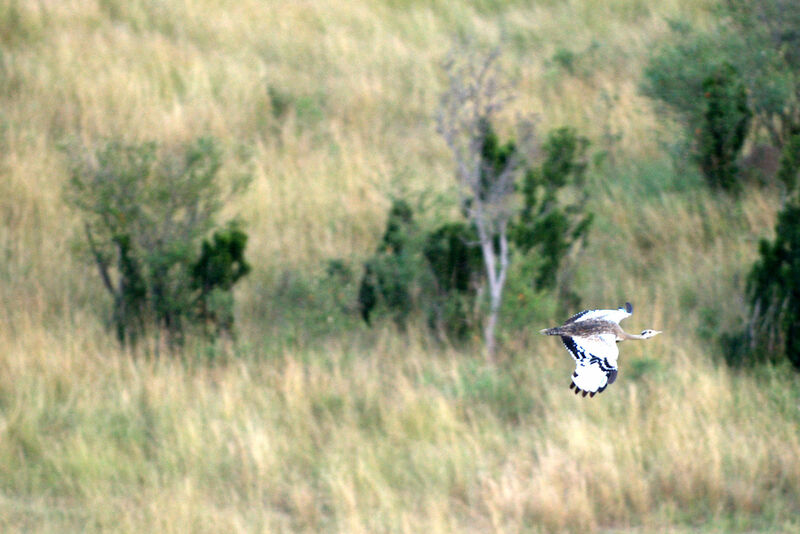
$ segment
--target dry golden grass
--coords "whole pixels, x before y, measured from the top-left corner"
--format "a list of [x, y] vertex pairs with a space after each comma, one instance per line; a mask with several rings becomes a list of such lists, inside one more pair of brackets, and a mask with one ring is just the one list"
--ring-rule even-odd
[[[720, 351], [697, 332], [731, 330], [742, 320], [742, 280], [755, 256], [757, 239], [769, 234], [778, 207], [774, 192], [753, 190], [739, 204], [680, 183], [664, 162], [658, 140], [670, 132], [637, 92], [640, 69], [669, 17], [685, 16], [703, 25], [710, 2], [640, 0], [541, 2], [292, 1], [10, 1], [0, 10], [0, 530], [47, 532], [506, 532], [797, 531], [800, 496], [800, 381], [785, 368], [737, 373], [720, 364]], [[309, 339], [310, 324], [274, 325], [270, 286], [285, 273], [309, 277], [330, 256], [357, 262], [374, 249], [391, 193], [446, 193], [452, 168], [432, 121], [442, 79], [438, 67], [457, 34], [484, 43], [505, 42], [508, 69], [520, 79], [516, 109], [540, 113], [542, 129], [571, 123], [609, 154], [615, 174], [593, 176], [591, 207], [597, 218], [578, 278], [585, 302], [609, 307], [628, 299], [638, 305], [629, 330], [653, 326], [666, 332], [657, 339], [622, 346], [620, 380], [597, 399], [578, 399], [567, 388], [571, 359], [555, 341], [522, 333], [507, 337], [501, 365], [486, 369], [477, 351], [442, 348], [420, 332], [370, 331], [344, 320], [341, 332], [324, 339]], [[255, 270], [238, 291], [240, 335], [237, 345], [215, 349], [191, 345], [175, 358], [119, 349], [102, 325], [102, 306], [109, 306], [94, 272], [71, 255], [70, 237], [77, 221], [60, 200], [66, 169], [58, 144], [73, 137], [89, 142], [109, 136], [177, 143], [201, 134], [217, 135], [228, 148], [227, 174], [252, 169], [254, 187], [228, 211], [241, 214], [250, 235], [248, 255]], [[553, 59], [561, 48], [574, 53], [573, 74]], [[209, 350], [218, 351], [216, 364], [203, 360]]]
[[[107, 349], [108, 341], [98, 332], [69, 332], [66, 328], [27, 339], [6, 339], [2, 373], [3, 439], [1, 447], [3, 530], [184, 531], [390, 532], [582, 531], [634, 525], [649, 530], [672, 524], [717, 524], [723, 530], [743, 528], [792, 531], [798, 493], [797, 379], [774, 374], [755, 379], [710, 364], [699, 346], [668, 334], [660, 344], [625, 346], [619, 383], [595, 400], [576, 398], [566, 387], [570, 363], [555, 343], [543, 343], [502, 370], [481, 368], [480, 356], [430, 349], [421, 341], [383, 333], [367, 355], [356, 344], [332, 343], [321, 353], [254, 354], [219, 367], [187, 366], [172, 359], [151, 360]], [[657, 363], [634, 379], [633, 363], [646, 355]], [[511, 396], [527, 399], [524, 409], [511, 412], [505, 404]], [[520, 383], [503, 381], [507, 371]]]

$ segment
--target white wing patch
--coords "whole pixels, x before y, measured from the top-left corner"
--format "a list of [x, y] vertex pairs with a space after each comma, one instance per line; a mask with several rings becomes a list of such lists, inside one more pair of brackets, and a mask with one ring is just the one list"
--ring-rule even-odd
[[578, 365], [573, 375], [571, 389], [573, 386], [576, 394], [582, 392], [585, 397], [588, 393], [592, 396], [604, 390], [609, 383], [609, 373], [601, 368], [599, 364], [596, 363], [587, 365]]
[[600, 334], [589, 337], [577, 336], [572, 337], [573, 341], [589, 356], [611, 361], [616, 365], [619, 353], [615, 334], [608, 333], [606, 334]]
[[573, 316], [564, 323], [567, 324], [593, 319], [598, 319], [616, 322], [617, 324], [624, 319], [632, 315], [633, 309], [629, 302], [625, 305], [615, 310], [585, 310]]
[[617, 367], [618, 349], [615, 334], [602, 334], [597, 336], [587, 337], [576, 337], [562, 336], [562, 340], [576, 362], [576, 368], [573, 374], [570, 388], [574, 388], [576, 394], [582, 393], [585, 397], [588, 393], [592, 396], [603, 391], [609, 384], [613, 383], [617, 375]]

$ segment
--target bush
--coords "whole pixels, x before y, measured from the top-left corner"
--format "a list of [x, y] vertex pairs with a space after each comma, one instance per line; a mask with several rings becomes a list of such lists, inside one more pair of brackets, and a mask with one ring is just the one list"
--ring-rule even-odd
[[737, 44], [736, 48], [725, 56], [738, 70], [747, 87], [749, 104], [753, 111], [756, 129], [767, 131], [775, 148], [782, 149], [789, 138], [800, 126], [800, 79], [797, 75], [800, 65], [800, 3], [790, 0], [725, 0], [720, 12], [725, 16], [723, 27], [726, 33], [726, 40]]
[[754, 263], [748, 278], [747, 292], [751, 310], [750, 327], [744, 337], [748, 343], [747, 350], [730, 353], [738, 360], [751, 362], [774, 361], [787, 357], [794, 367], [800, 370], [800, 195], [797, 190], [797, 174], [800, 170], [800, 134], [794, 134], [785, 145], [778, 175], [786, 186], [788, 195], [786, 202], [778, 215], [775, 231], [775, 238], [771, 241], [764, 239], [759, 243], [759, 259]]
[[372, 314], [377, 308], [390, 314], [399, 326], [404, 326], [413, 308], [413, 287], [419, 274], [419, 255], [413, 240], [418, 236], [414, 223], [412, 209], [405, 200], [394, 200], [388, 216], [386, 230], [375, 254], [365, 263], [363, 276], [359, 287], [358, 298], [360, 312], [365, 322], [370, 325]]
[[234, 319], [232, 290], [235, 283], [249, 272], [251, 267], [244, 258], [247, 236], [236, 223], [231, 223], [224, 229], [214, 232], [212, 240], [203, 240], [200, 256], [191, 267], [190, 274], [191, 288], [199, 292], [197, 299], [199, 306], [197, 317], [204, 325], [208, 334], [213, 327], [215, 333], [232, 332]]
[[752, 314], [750, 329], [750, 362], [773, 361], [786, 357], [796, 369], [800, 369], [800, 202], [795, 195], [784, 207], [777, 219], [775, 241], [761, 240], [759, 248], [759, 258], [753, 266], [748, 279], [748, 293]]
[[[216, 331], [232, 329], [232, 286], [250, 270], [244, 259], [246, 236], [238, 226], [232, 225], [214, 233], [212, 240], [202, 240], [216, 228], [216, 217], [226, 196], [218, 178], [222, 154], [216, 142], [210, 138], [201, 138], [177, 150], [160, 149], [155, 143], [127, 144], [114, 139], [95, 149], [68, 147], [71, 164], [66, 199], [80, 214], [83, 220], [85, 243], [106, 289], [113, 298], [111, 321], [121, 342], [133, 342], [148, 330], [165, 331], [171, 342], [181, 342], [188, 326], [213, 323]], [[232, 193], [247, 182], [243, 180], [225, 192]]]
[[524, 261], [536, 267], [531, 271], [533, 288], [538, 291], [557, 289], [565, 306], [570, 307], [579, 300], [565, 275], [560, 277], [567, 254], [585, 239], [592, 221], [592, 215], [584, 213], [585, 192], [570, 204], [564, 204], [559, 198], [559, 193], [567, 187], [577, 191], [585, 191], [586, 153], [589, 143], [585, 137], [579, 136], [573, 128], [563, 127], [552, 130], [548, 135], [543, 147], [544, 160], [539, 167], [530, 168], [524, 177], [522, 187], [523, 204], [518, 216], [512, 223], [511, 238], [517, 249], [525, 256], [531, 256]]
[[[720, 16], [717, 25], [707, 32], [695, 32], [688, 23], [672, 21], [673, 37], [656, 49], [644, 72], [643, 90], [645, 94], [666, 105], [677, 117], [694, 143], [695, 153], [712, 185], [727, 188], [731, 171], [730, 162], [735, 161], [737, 138], [747, 134], [748, 127], [758, 136], [767, 136], [771, 145], [780, 151], [800, 127], [800, 79], [797, 75], [800, 63], [800, 4], [790, 0], [724, 0], [717, 11]], [[704, 97], [709, 93], [718, 100], [715, 106]]]
[[476, 301], [483, 275], [483, 261], [475, 228], [466, 222], [458, 221], [443, 224], [425, 237], [423, 253], [432, 274], [435, 290], [431, 296], [429, 317], [433, 328], [444, 332], [453, 339], [464, 340], [479, 326], [479, 318], [476, 313]]
[[474, 228], [465, 222], [449, 222], [426, 234], [414, 223], [413, 212], [405, 200], [395, 200], [390, 210], [384, 235], [374, 255], [366, 261], [358, 293], [359, 310], [365, 322], [371, 324], [375, 313], [388, 314], [400, 327], [404, 326], [412, 313], [416, 311], [424, 312], [432, 329], [454, 340], [466, 339], [476, 326], [475, 308], [476, 298], [483, 274], [482, 260]]
[[702, 119], [702, 123], [697, 136], [697, 158], [704, 175], [711, 186], [730, 192], [739, 192], [741, 185], [738, 174], [737, 160], [746, 137], [751, 116], [747, 103], [746, 89], [735, 68], [726, 62], [703, 81], [703, 94], [705, 102]]
[[795, 191], [797, 184], [798, 173], [800, 173], [800, 132], [795, 132], [790, 137], [783, 149], [781, 156], [777, 177], [784, 186], [787, 192]]
[[752, 114], [748, 106], [746, 81], [732, 60], [742, 51], [742, 43], [729, 33], [707, 34], [695, 34], [686, 26], [673, 24], [678, 44], [665, 44], [651, 57], [644, 72], [643, 93], [665, 104], [676, 116], [691, 140], [691, 151], [710, 186], [731, 192], [738, 192], [741, 184], [736, 163], [748, 131]]
[[687, 24], [672, 20], [670, 24], [673, 31], [672, 39], [655, 48], [643, 72], [642, 91], [645, 95], [666, 106], [666, 111], [671, 112], [690, 135], [700, 126], [705, 107], [703, 86], [709, 72], [714, 72], [732, 56], [735, 44], [724, 35], [697, 33]]

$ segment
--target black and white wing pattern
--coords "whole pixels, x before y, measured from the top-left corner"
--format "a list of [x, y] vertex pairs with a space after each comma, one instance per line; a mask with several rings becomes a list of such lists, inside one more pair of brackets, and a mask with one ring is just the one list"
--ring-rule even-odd
[[563, 343], [576, 361], [576, 367], [572, 377], [570, 388], [574, 388], [576, 394], [582, 393], [584, 397], [588, 394], [592, 396], [603, 391], [607, 386], [614, 382], [617, 376], [617, 360], [619, 352], [616, 343], [616, 336], [612, 334], [597, 334], [590, 337], [576, 336], [561, 336]]
[[564, 324], [565, 326], [574, 323], [591, 319], [604, 320], [615, 322], [617, 324], [624, 319], [632, 315], [633, 307], [631, 303], [626, 302], [625, 306], [622, 306], [615, 310], [585, 310], [578, 313], [569, 318]]

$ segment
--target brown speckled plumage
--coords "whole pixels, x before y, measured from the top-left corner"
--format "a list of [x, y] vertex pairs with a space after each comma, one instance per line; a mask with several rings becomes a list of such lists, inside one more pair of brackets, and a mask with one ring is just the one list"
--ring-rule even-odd
[[547, 329], [541, 333], [548, 335], [564, 335], [572, 337], [576, 336], [585, 337], [594, 337], [603, 334], [614, 334], [618, 340], [622, 340], [626, 334], [618, 324], [612, 321], [608, 321], [595, 319], [591, 319], [578, 322], [568, 323], [561, 326]]

